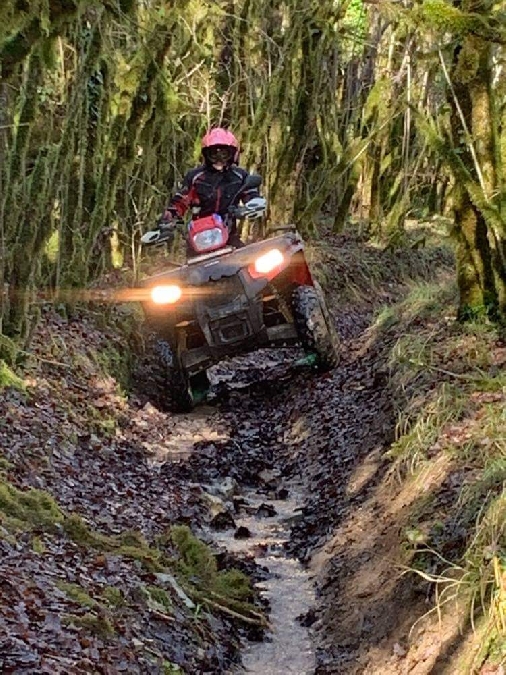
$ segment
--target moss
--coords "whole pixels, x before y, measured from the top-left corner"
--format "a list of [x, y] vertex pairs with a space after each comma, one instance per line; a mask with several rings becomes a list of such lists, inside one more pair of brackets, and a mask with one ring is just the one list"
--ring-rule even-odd
[[57, 587], [67, 595], [72, 600], [81, 606], [93, 609], [99, 606], [99, 603], [95, 600], [79, 585], [65, 582], [57, 582]]
[[7, 458], [0, 456], [0, 473], [3, 473], [9, 470], [13, 467], [13, 464], [6, 459]]
[[26, 386], [23, 380], [14, 373], [7, 365], [4, 360], [0, 360], [0, 389], [8, 387], [12, 387], [18, 390], [22, 391], [26, 391]]
[[147, 590], [151, 598], [165, 610], [170, 612], [172, 609], [172, 603], [170, 597], [167, 592], [163, 589], [156, 586], [147, 586]]
[[31, 489], [24, 491], [18, 489], [6, 481], [0, 481], [0, 518], [5, 525], [14, 529], [29, 529], [42, 526], [49, 528], [63, 521], [64, 515], [53, 498], [47, 493], [41, 490]]
[[156, 572], [157, 571], [162, 571], [164, 568], [161, 562], [161, 552], [156, 549], [148, 548], [142, 548], [134, 546], [120, 546], [116, 551], [116, 555], [121, 555], [128, 558], [139, 561], [148, 571]]
[[111, 607], [115, 609], [118, 609], [127, 605], [125, 599], [121, 590], [113, 586], [106, 586], [102, 591], [102, 596], [106, 603]]
[[[132, 354], [129, 348], [123, 348], [119, 345], [115, 346], [110, 344], [103, 347], [92, 356], [103, 374], [116, 380], [122, 390], [128, 389], [130, 383], [133, 360]], [[125, 339], [128, 340], [131, 329], [127, 326], [117, 326], [116, 328], [120, 330], [124, 327]], [[107, 317], [103, 316], [104, 324], [103, 329], [110, 328], [107, 319], [114, 323], [114, 317]], [[97, 318], [97, 326], [100, 322]]]
[[36, 553], [41, 554], [45, 552], [46, 548], [42, 540], [38, 537], [34, 537], [32, 540], [32, 550]]
[[195, 588], [191, 591], [195, 597], [205, 603], [206, 593], [210, 592], [220, 597], [220, 601], [245, 613], [252, 608], [246, 603], [241, 602], [252, 596], [252, 590], [249, 578], [239, 570], [234, 569], [218, 572], [216, 560], [214, 555], [208, 546], [196, 538], [187, 526], [177, 526], [171, 529], [172, 538], [182, 558], [178, 562], [178, 570], [182, 577], [192, 584]]
[[252, 590], [249, 578], [243, 573], [236, 569], [231, 569], [219, 573], [215, 581], [214, 590], [221, 595], [236, 600], [245, 600], [252, 597]]
[[215, 557], [207, 545], [202, 542], [195, 537], [187, 526], [174, 526], [171, 531], [172, 539], [178, 550], [181, 557], [178, 564], [180, 572], [188, 579], [196, 580], [206, 586], [211, 586], [217, 574], [217, 565]]
[[113, 538], [92, 531], [86, 524], [78, 514], [73, 514], [65, 518], [63, 525], [64, 531], [72, 540], [78, 544], [104, 551], [112, 551], [117, 545]]
[[0, 333], [0, 359], [3, 359], [7, 365], [13, 365], [16, 361], [16, 357], [18, 352], [18, 348], [15, 342], [6, 336]]
[[93, 635], [102, 639], [106, 639], [112, 637], [115, 633], [114, 627], [107, 617], [99, 616], [91, 612], [81, 616], [70, 614], [63, 617], [63, 623], [68, 625], [71, 624], [78, 628], [82, 628], [93, 634]]

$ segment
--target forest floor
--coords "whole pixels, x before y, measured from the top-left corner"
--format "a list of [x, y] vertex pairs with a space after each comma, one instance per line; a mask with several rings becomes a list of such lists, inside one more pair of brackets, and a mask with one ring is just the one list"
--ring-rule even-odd
[[[504, 412], [506, 347], [493, 328], [455, 328], [452, 258], [449, 248], [426, 241], [424, 247], [387, 251], [349, 237], [335, 236], [313, 249], [313, 265], [323, 283], [342, 342], [342, 361], [336, 370], [325, 375], [294, 365], [298, 350], [267, 351], [216, 368], [214, 397], [187, 416], [162, 413], [152, 403], [144, 369], [130, 360], [139, 350], [128, 307], [98, 307], [77, 311], [70, 319], [47, 307], [16, 379], [7, 370], [0, 374], [0, 663], [1, 673], [237, 673], [252, 644], [271, 645], [271, 650], [245, 663], [249, 672], [268, 673], [501, 673], [502, 648], [489, 626], [470, 628], [478, 613], [469, 610], [472, 570], [483, 569], [483, 550], [497, 575], [501, 521], [496, 508], [490, 530], [474, 528], [481, 507], [502, 494], [504, 434], [500, 423]], [[266, 532], [271, 521], [283, 534], [277, 545], [277, 559], [301, 563], [293, 572], [307, 597], [296, 604], [297, 584], [289, 586], [279, 571], [279, 592], [259, 593], [276, 573]], [[274, 616], [273, 605], [290, 594], [293, 633], [274, 655], [284, 610]], [[430, 612], [444, 587], [465, 587], [457, 609], [448, 595], [450, 611]], [[472, 453], [475, 446], [490, 453], [487, 467]], [[490, 531], [491, 535], [476, 553], [477, 536]], [[253, 591], [245, 575], [260, 585]], [[314, 590], [313, 600], [307, 594], [307, 581]], [[311, 642], [295, 631], [302, 626]]]

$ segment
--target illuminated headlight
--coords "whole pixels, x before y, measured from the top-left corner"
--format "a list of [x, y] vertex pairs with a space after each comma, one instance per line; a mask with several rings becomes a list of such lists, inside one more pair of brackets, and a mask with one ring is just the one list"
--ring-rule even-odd
[[180, 299], [182, 295], [182, 291], [180, 287], [176, 285], [166, 285], [162, 286], [156, 286], [151, 289], [151, 298], [154, 303], [159, 305], [166, 304], [172, 304], [176, 302]]
[[205, 251], [209, 249], [221, 246], [224, 242], [223, 230], [214, 227], [213, 229], [205, 230], [194, 235], [193, 239], [194, 247], [199, 251]]
[[282, 264], [284, 260], [283, 253], [278, 249], [272, 249], [258, 258], [254, 263], [254, 269], [257, 274], [262, 275], [267, 275]]

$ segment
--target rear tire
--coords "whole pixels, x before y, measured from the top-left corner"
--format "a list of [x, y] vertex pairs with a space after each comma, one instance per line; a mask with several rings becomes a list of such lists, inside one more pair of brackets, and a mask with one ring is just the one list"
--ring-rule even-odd
[[190, 412], [194, 407], [197, 401], [191, 386], [208, 389], [209, 383], [206, 372], [203, 371], [191, 378], [185, 369], [174, 356], [169, 344], [165, 341], [159, 340], [156, 345], [156, 349], [161, 370], [163, 382], [160, 392], [160, 402], [163, 409], [177, 413]]
[[295, 289], [292, 296], [292, 306], [296, 329], [305, 351], [315, 353], [318, 358], [318, 366], [320, 371], [327, 372], [339, 364], [339, 339], [331, 317], [326, 305], [322, 289], [316, 281], [314, 286], [300, 286]]

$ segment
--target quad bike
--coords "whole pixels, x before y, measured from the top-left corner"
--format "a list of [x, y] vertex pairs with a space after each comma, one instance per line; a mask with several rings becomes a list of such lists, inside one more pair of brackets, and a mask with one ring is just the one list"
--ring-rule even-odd
[[[320, 286], [314, 279], [305, 258], [302, 238], [294, 228], [283, 228], [282, 234], [238, 248], [228, 245], [228, 226], [217, 214], [192, 220], [187, 231], [187, 246], [193, 255], [182, 265], [142, 280], [142, 305], [149, 329], [157, 338], [155, 349], [162, 366], [163, 387], [163, 407], [178, 412], [190, 411], [209, 386], [206, 369], [227, 357], [255, 350], [260, 347], [300, 342], [307, 353], [316, 355], [316, 363], [321, 371], [330, 370], [338, 364], [338, 338]], [[237, 219], [253, 219], [262, 217], [265, 211], [265, 199], [256, 197], [245, 205], [231, 207], [230, 216]], [[167, 240], [162, 230], [156, 229], [144, 234], [141, 241], [144, 245], [160, 244]], [[248, 176], [243, 187], [258, 187], [261, 181], [259, 176]]]

